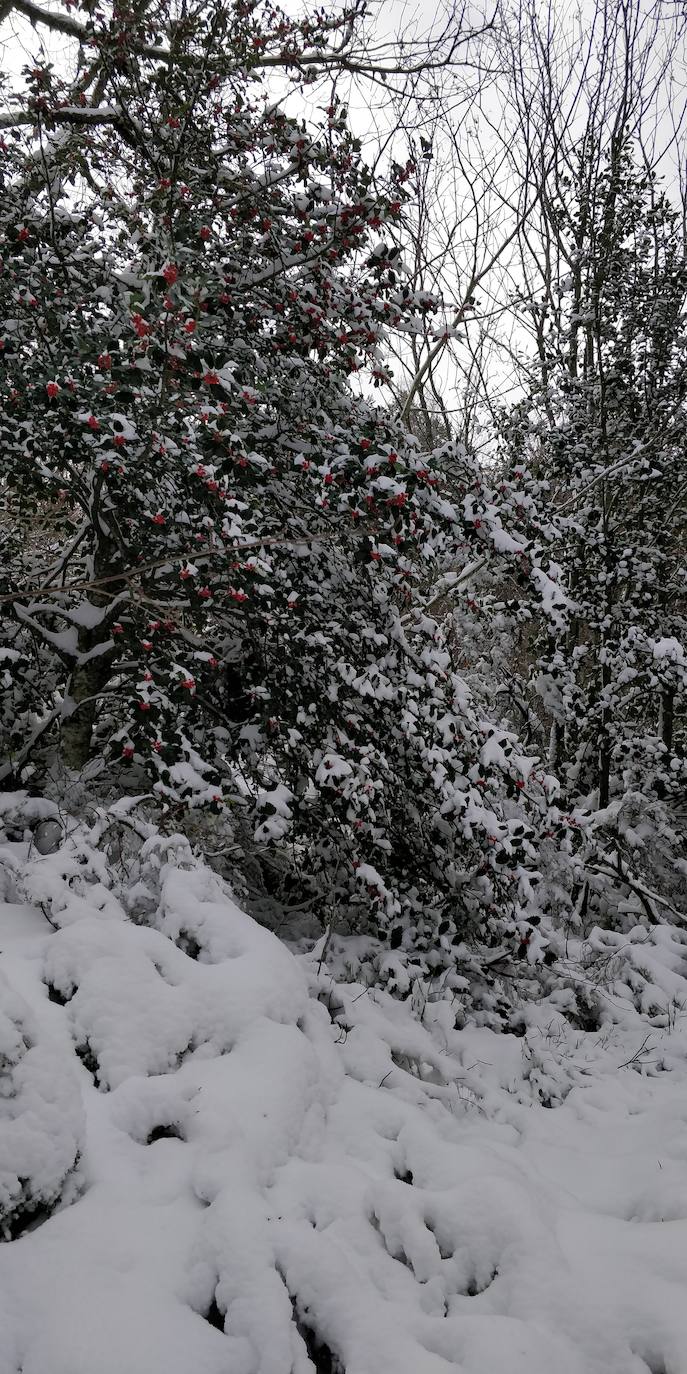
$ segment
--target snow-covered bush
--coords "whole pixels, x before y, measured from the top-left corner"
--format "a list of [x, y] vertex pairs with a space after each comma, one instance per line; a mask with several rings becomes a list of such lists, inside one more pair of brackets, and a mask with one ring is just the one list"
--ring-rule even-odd
[[48, 1213], [58, 1204], [78, 1162], [84, 1125], [77, 1066], [65, 1058], [60, 1037], [55, 1040], [53, 1024], [47, 1014], [39, 1021], [5, 975], [0, 973], [0, 1236], [7, 1241], [37, 1216]]
[[545, 196], [542, 215], [556, 245], [552, 297], [541, 311], [540, 352], [530, 369], [526, 394], [504, 421], [503, 436], [507, 472], [520, 471], [536, 501], [546, 500], [557, 532], [556, 557], [572, 608], [566, 623], [540, 625], [528, 644], [533, 683], [551, 729], [550, 766], [559, 778], [566, 810], [593, 812], [576, 881], [581, 915], [621, 921], [627, 905], [651, 921], [687, 908], [682, 856], [685, 844], [687, 637], [684, 565], [687, 342], [684, 329], [687, 277], [682, 220], [621, 123], [611, 130], [590, 107], [589, 126], [550, 202]]
[[[577, 1374], [600, 1368], [639, 1371], [638, 1351], [678, 1369], [685, 1328], [675, 1296], [685, 1265], [675, 1239], [685, 1227], [684, 1140], [686, 933], [673, 927], [590, 933], [586, 946], [572, 939], [549, 966], [520, 960], [531, 985], [508, 1034], [455, 1015], [465, 988], [433, 1001], [425, 983], [405, 1002], [366, 982], [336, 978], [336, 938], [298, 957], [238, 908], [227, 885], [190, 851], [186, 838], [156, 831], [140, 805], [91, 806], [86, 820], [27, 796], [3, 795], [0, 864], [8, 870], [8, 903], [0, 902], [2, 1096], [0, 1100], [0, 1204], [2, 1208], [0, 1360], [12, 1370], [168, 1374], [203, 1368], [214, 1374], [312, 1374], [312, 1369], [393, 1369], [406, 1374], [428, 1367], [525, 1374], [558, 1368]], [[580, 986], [597, 994], [597, 1019], [588, 1028], [579, 1022]], [[59, 819], [62, 840], [50, 853], [39, 839], [41, 824]]]
[[464, 564], [492, 560], [530, 583], [553, 620], [564, 618], [565, 604], [549, 557], [547, 524], [513, 482], [492, 487], [474, 459], [449, 441], [429, 455], [391, 414], [351, 388], [355, 378], [386, 384], [385, 333], [409, 331], [441, 304], [409, 282], [398, 251], [413, 162], [372, 177], [337, 98], [308, 126], [266, 99], [265, 73], [290, 53], [327, 51], [341, 25], [317, 15], [304, 26], [266, 5], [209, 5], [178, 24], [165, 0], [143, 12], [94, 10], [76, 26], [91, 57], [73, 79], [39, 60], [10, 100], [0, 216], [5, 269], [0, 279], [0, 422], [3, 522], [12, 532], [0, 580], [6, 649], [3, 664], [4, 777], [43, 783], [55, 759], [72, 773], [106, 758], [111, 788], [152, 791], [174, 819], [180, 806], [201, 804], [226, 817], [225, 841], [259, 903], [327, 906], [325, 920], [357, 920], [451, 968], [453, 944], [478, 924], [536, 908], [538, 832], [548, 828], [553, 783], [497, 716], [491, 720], [456, 667], [450, 632], [424, 606], [438, 578], [447, 577], [455, 592]]

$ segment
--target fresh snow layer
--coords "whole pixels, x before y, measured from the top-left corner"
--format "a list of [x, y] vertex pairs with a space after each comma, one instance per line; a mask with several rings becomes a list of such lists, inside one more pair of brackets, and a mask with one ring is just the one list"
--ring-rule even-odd
[[608, 1017], [594, 1034], [572, 1030], [552, 1003], [529, 1008], [521, 1038], [474, 1027], [457, 1031], [447, 1003], [429, 1004], [422, 1022], [383, 992], [333, 981], [317, 954], [297, 957], [239, 910], [226, 887], [178, 842], [140, 841], [138, 877], [118, 889], [104, 855], [77, 836], [45, 858], [17, 842], [0, 849], [8, 901], [0, 907], [0, 1209], [6, 1241], [0, 1247], [0, 1374], [470, 1374], [685, 1374], [687, 1368], [687, 1077], [680, 994], [687, 993], [687, 945], [681, 931], [635, 932], [623, 942], [666, 1006], [631, 1010], [621, 983], [607, 982]]

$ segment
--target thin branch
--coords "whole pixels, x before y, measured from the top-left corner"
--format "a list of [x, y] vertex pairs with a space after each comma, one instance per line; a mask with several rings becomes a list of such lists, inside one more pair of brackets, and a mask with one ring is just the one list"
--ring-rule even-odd
[[116, 573], [89, 581], [68, 583], [56, 588], [48, 585], [30, 588], [21, 588], [14, 592], [0, 596], [0, 603], [13, 603], [43, 595], [56, 597], [79, 591], [86, 591], [103, 587], [114, 583], [129, 582], [144, 574], [169, 565], [177, 561], [189, 562], [194, 565], [207, 562], [218, 556], [232, 557], [254, 547], [290, 547], [319, 542], [332, 536], [322, 533], [286, 539], [281, 537], [257, 538], [240, 545], [222, 546], [210, 552], [190, 557], [180, 554], [143, 563], [134, 568], [124, 569]]

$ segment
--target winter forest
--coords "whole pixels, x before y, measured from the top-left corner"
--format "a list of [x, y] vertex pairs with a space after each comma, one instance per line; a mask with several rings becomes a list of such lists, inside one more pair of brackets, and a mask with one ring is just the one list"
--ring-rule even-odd
[[687, 1374], [687, 12], [674, 0], [331, 1], [324, 9], [266, 0], [0, 0], [0, 1374]]

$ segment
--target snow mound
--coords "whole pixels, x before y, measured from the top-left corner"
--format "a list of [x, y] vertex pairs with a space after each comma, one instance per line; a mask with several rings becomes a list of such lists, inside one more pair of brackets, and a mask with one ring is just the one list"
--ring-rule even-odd
[[15, 1229], [54, 1205], [77, 1161], [84, 1133], [84, 1119], [78, 1075], [69, 1055], [61, 1051], [59, 1037], [51, 1044], [51, 1018], [35, 1014], [8, 977], [0, 971], [0, 1228], [5, 1239], [11, 1238]]
[[[448, 1002], [426, 1003], [421, 1020], [382, 990], [335, 982], [316, 953], [297, 957], [240, 911], [227, 887], [193, 855], [183, 837], [164, 837], [111, 812], [88, 827], [74, 824], [57, 852], [42, 857], [18, 839], [3, 849], [13, 903], [0, 908], [0, 1056], [0, 1201], [6, 1245], [0, 1246], [0, 1374], [477, 1374], [685, 1374], [687, 1342], [687, 1092], [681, 1005], [687, 954], [683, 932], [670, 927], [630, 933], [619, 947], [598, 931], [577, 963], [563, 971], [559, 993], [523, 1010], [522, 1034], [499, 1036], [483, 1027], [457, 1028]], [[589, 980], [606, 1010], [593, 1033], [571, 1026], [563, 1013], [574, 977]]]

